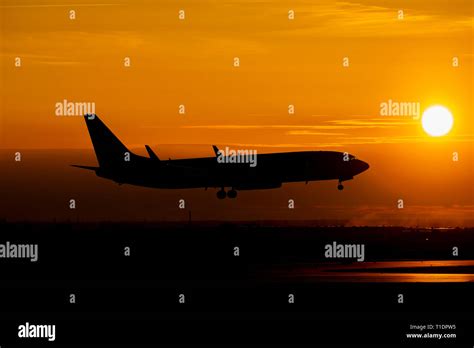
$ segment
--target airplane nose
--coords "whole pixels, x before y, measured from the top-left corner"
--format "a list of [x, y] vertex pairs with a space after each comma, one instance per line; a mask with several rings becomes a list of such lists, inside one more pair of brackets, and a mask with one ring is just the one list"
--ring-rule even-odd
[[361, 161], [362, 163], [362, 172], [368, 170], [370, 166], [369, 165], [367, 162]]
[[359, 160], [355, 160], [354, 166], [355, 172], [354, 174], [356, 175], [361, 173], [365, 171], [370, 168], [369, 164], [363, 161]]

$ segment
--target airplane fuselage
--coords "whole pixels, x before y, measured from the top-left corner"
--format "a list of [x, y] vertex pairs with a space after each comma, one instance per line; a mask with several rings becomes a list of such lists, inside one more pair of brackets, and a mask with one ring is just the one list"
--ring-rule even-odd
[[327, 151], [307, 151], [303, 152], [296, 152], [265, 154], [258, 154], [257, 164], [253, 167], [246, 163], [219, 163], [215, 157], [161, 161], [157, 161], [150, 158], [134, 155], [130, 158], [130, 162], [125, 162], [119, 167], [109, 169], [101, 168], [97, 170], [97, 175], [110, 179], [122, 184], [129, 184], [157, 188], [167, 188], [171, 189], [186, 188], [231, 187], [237, 190], [278, 188], [284, 183], [323, 180], [350, 180], [356, 175], [367, 169], [368, 165], [352, 156], [341, 152]]

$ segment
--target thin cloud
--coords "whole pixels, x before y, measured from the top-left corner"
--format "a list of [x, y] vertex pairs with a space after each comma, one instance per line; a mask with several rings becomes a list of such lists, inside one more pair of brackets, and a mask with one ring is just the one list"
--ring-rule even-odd
[[349, 135], [345, 133], [326, 132], [317, 132], [305, 130], [294, 130], [296, 131], [290, 131], [285, 133], [288, 135], [321, 135], [319, 136], [323, 135], [336, 136], [334, 135], [342, 136]]
[[0, 5], [0, 8], [41, 8], [60, 7], [91, 7], [110, 6], [114, 6], [121, 5], [121, 4], [115, 3], [111, 3], [79, 4], [71, 4], [67, 3], [69, 4], [38, 4], [18, 5], [19, 4], [11, 5]]
[[269, 129], [280, 129], [289, 131], [293, 129], [300, 130], [326, 130], [349, 129], [379, 128], [391, 128], [397, 125], [393, 124], [362, 123], [360, 124], [353, 124], [313, 125], [234, 125], [236, 124], [228, 125], [193, 125], [183, 126], [180, 128], [197, 129], [204, 129], [227, 130], [244, 130], [253, 129], [258, 130]]

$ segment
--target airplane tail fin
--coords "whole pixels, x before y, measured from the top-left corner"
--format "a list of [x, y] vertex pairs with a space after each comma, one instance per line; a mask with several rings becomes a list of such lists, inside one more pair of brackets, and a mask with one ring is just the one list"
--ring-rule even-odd
[[126, 153], [132, 154], [127, 148], [108, 128], [99, 118], [96, 114], [92, 115], [84, 115], [85, 120], [95, 152], [100, 167], [111, 167], [123, 165]]

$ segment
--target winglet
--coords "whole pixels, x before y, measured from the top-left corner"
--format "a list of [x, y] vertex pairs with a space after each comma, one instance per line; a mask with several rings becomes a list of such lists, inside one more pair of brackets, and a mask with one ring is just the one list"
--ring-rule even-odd
[[145, 147], [151, 159], [159, 161], [159, 158], [158, 157], [148, 145], [145, 145]]
[[212, 145], [214, 151], [217, 157], [218, 155], [219, 157], [220, 151], [216, 145]]

